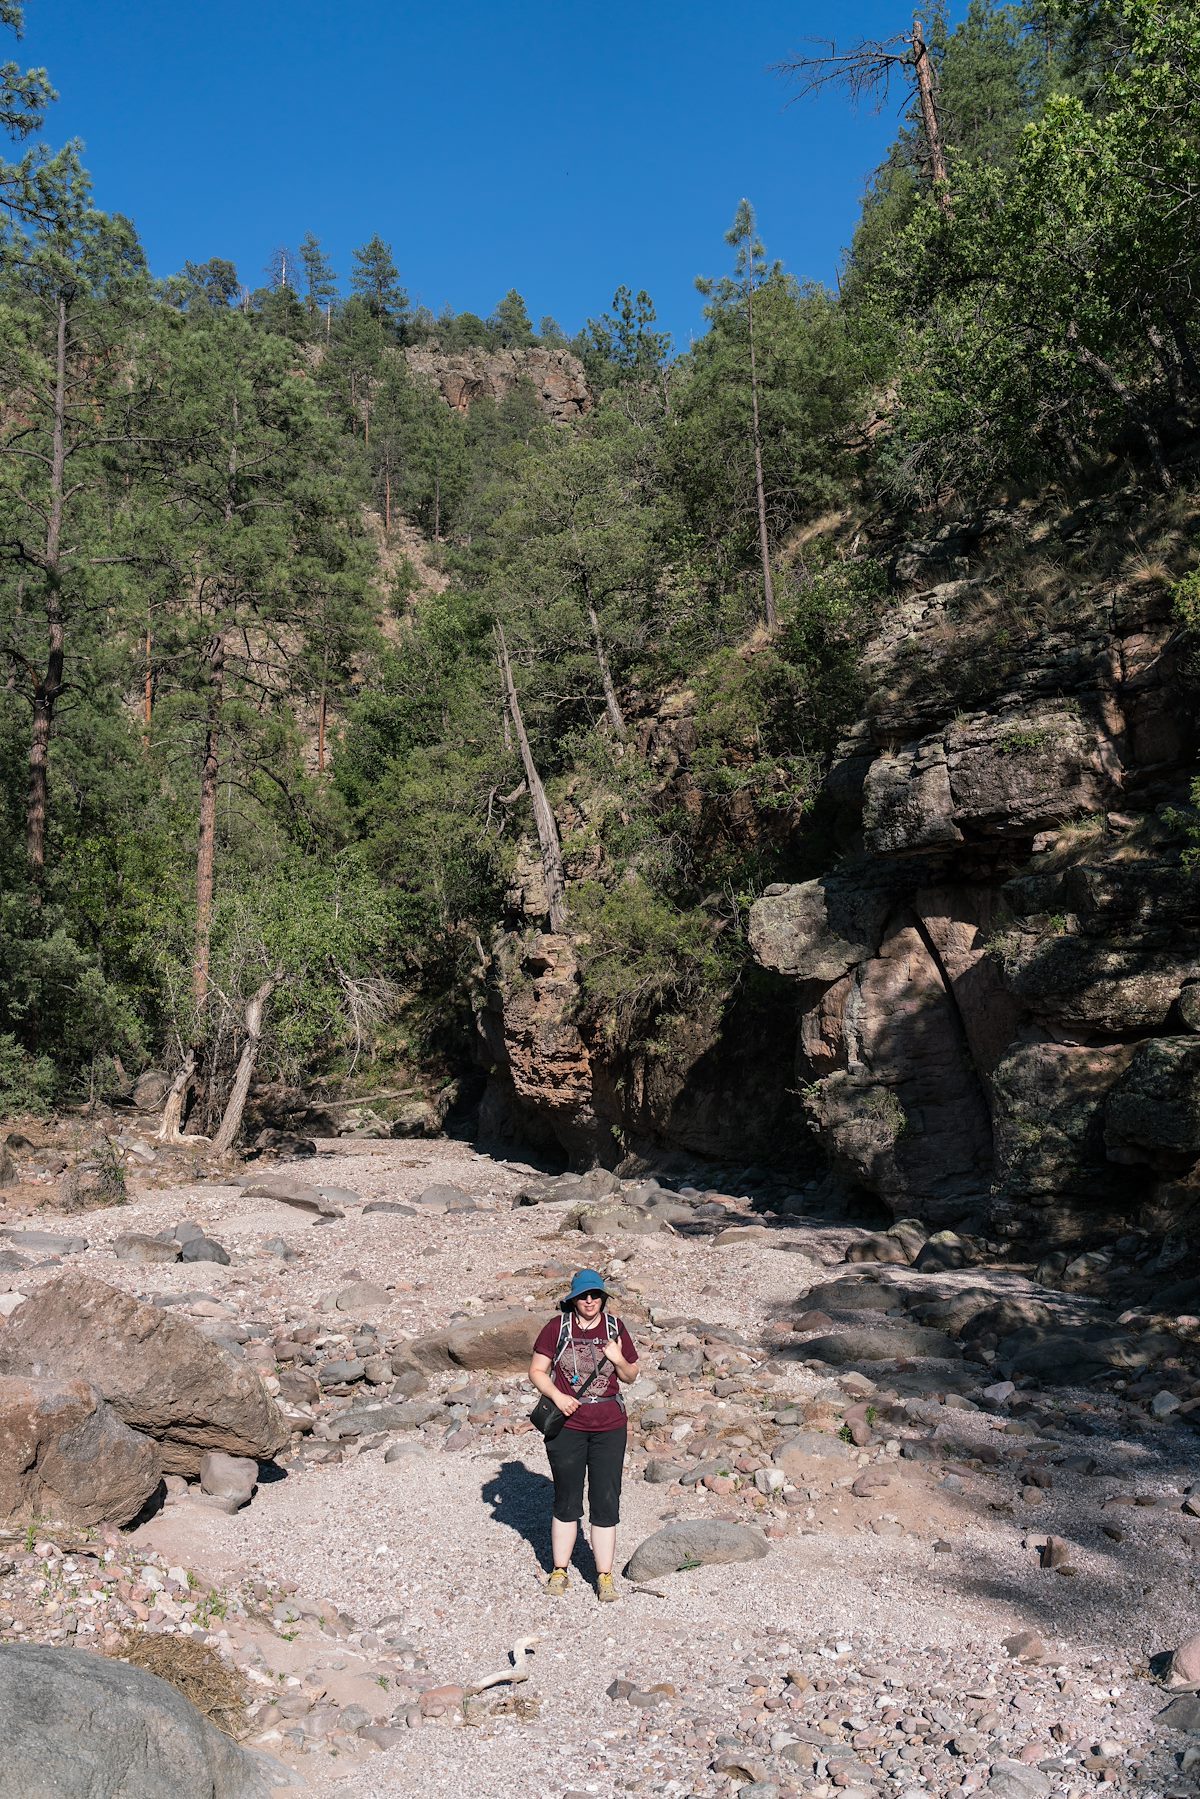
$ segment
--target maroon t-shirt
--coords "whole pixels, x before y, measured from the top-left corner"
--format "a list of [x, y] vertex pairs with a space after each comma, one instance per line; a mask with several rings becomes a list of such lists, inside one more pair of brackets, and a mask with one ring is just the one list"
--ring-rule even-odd
[[[603, 1354], [610, 1337], [603, 1311], [594, 1327], [586, 1330], [576, 1315], [572, 1315], [570, 1336], [553, 1371], [554, 1384], [559, 1391], [572, 1395], [598, 1364], [600, 1369], [574, 1413], [564, 1421], [564, 1429], [599, 1431], [622, 1428], [627, 1422], [623, 1405], [617, 1397], [621, 1385], [616, 1370]], [[544, 1326], [535, 1341], [533, 1353], [546, 1356], [553, 1363], [560, 1335], [561, 1319], [553, 1319]], [[617, 1345], [625, 1362], [637, 1363], [637, 1351], [623, 1324], [617, 1320]]]

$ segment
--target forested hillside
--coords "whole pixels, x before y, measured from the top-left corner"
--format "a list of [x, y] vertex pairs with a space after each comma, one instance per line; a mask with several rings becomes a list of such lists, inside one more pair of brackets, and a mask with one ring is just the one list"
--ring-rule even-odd
[[[778, 72], [801, 89], [833, 80], [906, 98], [905, 123], [870, 189], [836, 294], [793, 274], [742, 203], [704, 281], [708, 330], [687, 354], [674, 354], [647, 295], [623, 288], [572, 341], [509, 291], [489, 319], [409, 307], [402, 248], [376, 236], [335, 272], [312, 234], [251, 289], [219, 258], [153, 280], [128, 221], [98, 210], [75, 151], [38, 149], [51, 93], [42, 75], [5, 68], [0, 115], [16, 146], [0, 172], [0, 1077], [0, 1115], [122, 1099], [146, 1067], [175, 1080], [175, 1126], [217, 1134], [236, 1076], [324, 1093], [425, 1086], [471, 1097], [468, 1069], [516, 1055], [512, 1018], [532, 989], [520, 936], [549, 923], [574, 1029], [625, 1089], [600, 1122], [620, 1151], [636, 1114], [671, 1141], [647, 1080], [686, 1085], [698, 1060], [794, 1002], [750, 950], [749, 911], [773, 883], [802, 883], [846, 852], [826, 775], [869, 697], [883, 641], [891, 694], [933, 678], [907, 598], [957, 580], [943, 644], [954, 664], [1017, 680], [1023, 646], [1079, 623], [1079, 591], [1132, 583], [1176, 608], [1173, 655], [1198, 624], [1194, 440], [1200, 399], [1200, 6], [1158, 0], [973, 1], [963, 24], [896, 18], [897, 40]], [[1185, 868], [1195, 817], [1179, 781], [1153, 796], [1161, 856]], [[760, 1043], [787, 1082], [791, 1042]], [[595, 1096], [577, 1147], [595, 1154]]]

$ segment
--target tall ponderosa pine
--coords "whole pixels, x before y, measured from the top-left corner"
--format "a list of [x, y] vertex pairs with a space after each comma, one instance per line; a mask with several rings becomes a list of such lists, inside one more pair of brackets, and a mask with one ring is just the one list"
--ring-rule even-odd
[[350, 495], [328, 472], [334, 445], [311, 383], [302, 378], [287, 345], [257, 332], [251, 321], [235, 314], [212, 316], [182, 330], [171, 347], [158, 430], [172, 454], [163, 474], [167, 518], [164, 535], [173, 547], [176, 601], [162, 625], [163, 692], [177, 740], [191, 744], [199, 775], [192, 978], [193, 1029], [202, 1037], [207, 999], [217, 840], [216, 800], [219, 783], [254, 793], [286, 791], [289, 777], [285, 748], [288, 702], [298, 698], [297, 677], [314, 661], [327, 668], [326, 654], [307, 659], [300, 653], [316, 604], [329, 592], [340, 592], [343, 609], [361, 603], [364, 580], [354, 552], [357, 527]]
[[352, 252], [351, 291], [366, 307], [373, 317], [399, 328], [408, 310], [408, 296], [400, 281], [390, 246], [377, 233], [364, 245]]
[[31, 709], [26, 828], [27, 863], [31, 882], [39, 888], [45, 874], [51, 743], [58, 709], [70, 685], [71, 636], [83, 620], [94, 620], [112, 601], [125, 555], [113, 545], [121, 510], [116, 494], [118, 452], [138, 431], [131, 418], [139, 402], [139, 382], [116, 364], [131, 305], [145, 292], [141, 253], [129, 225], [91, 210], [87, 180], [76, 164], [63, 178], [55, 221], [27, 235], [10, 235], [0, 267], [0, 367], [7, 406], [0, 424], [0, 569], [4, 577], [4, 613], [0, 646]]
[[728, 305], [732, 300], [744, 310], [750, 393], [749, 440], [752, 453], [761, 568], [764, 623], [772, 630], [777, 622], [763, 470], [763, 446], [760, 407], [758, 363], [754, 312], [756, 291], [768, 274], [763, 246], [757, 237], [754, 213], [748, 199], [741, 200], [725, 241], [735, 249], [735, 273], [716, 283], [701, 277], [696, 283], [700, 292]]
[[338, 296], [337, 279], [333, 266], [325, 254], [318, 239], [312, 232], [307, 232], [300, 243], [298, 255], [303, 279], [304, 302], [310, 316], [324, 315], [327, 333], [331, 322], [331, 313]]

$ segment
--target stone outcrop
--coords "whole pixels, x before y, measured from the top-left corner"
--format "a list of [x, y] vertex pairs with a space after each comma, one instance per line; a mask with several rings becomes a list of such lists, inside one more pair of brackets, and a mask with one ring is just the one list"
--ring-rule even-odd
[[574, 1020], [578, 997], [578, 962], [573, 938], [564, 933], [508, 934], [500, 941], [493, 961], [491, 1003], [478, 1014], [486, 1054], [494, 1072], [482, 1107], [481, 1132], [485, 1135], [503, 1136], [515, 1117], [544, 1142], [558, 1144], [573, 1158], [585, 1163], [593, 1159], [589, 1152], [603, 1131], [591, 1051]]
[[145, 1670], [84, 1651], [21, 1642], [0, 1647], [0, 1729], [4, 1740], [2, 1790], [25, 1799], [90, 1799], [119, 1794], [128, 1799], [267, 1799], [273, 1783], [261, 1773], [255, 1757], [212, 1726], [178, 1690]]
[[453, 353], [425, 345], [404, 351], [412, 375], [431, 383], [453, 409], [466, 413], [479, 398], [499, 402], [521, 382], [527, 382], [535, 389], [543, 413], [555, 423], [569, 423], [591, 412], [594, 402], [582, 363], [569, 351], [537, 347], [497, 350], [475, 348]]
[[89, 1526], [105, 1522], [126, 1524], [137, 1515], [159, 1488], [163, 1469], [157, 1445], [128, 1427], [85, 1379], [38, 1379], [0, 1376], [0, 1517], [10, 1521], [43, 1517]]
[[785, 1166], [793, 1177], [814, 1164], [810, 1129], [790, 1090], [794, 1084], [790, 1058], [778, 1051], [794, 1030], [790, 998], [784, 989], [775, 994], [739, 992], [725, 1004], [676, 1023], [671, 1055], [611, 1043], [589, 1020], [582, 1003], [577, 944], [569, 934], [528, 931], [503, 934], [493, 950], [487, 988], [477, 1009], [479, 1055], [489, 1075], [478, 1122], [481, 1139], [493, 1142], [525, 1141], [564, 1154], [573, 1167], [614, 1166], [625, 1155], [678, 1149], [709, 1158]]
[[253, 1367], [242, 1365], [183, 1318], [117, 1290], [81, 1271], [71, 1271], [43, 1285], [20, 1306], [0, 1333], [0, 1374], [26, 1376], [35, 1380], [75, 1378], [90, 1381], [124, 1423], [158, 1444], [163, 1472], [196, 1476], [206, 1449], [266, 1461], [288, 1443], [289, 1427]]
[[899, 604], [865, 654], [867, 714], [838, 752], [824, 791], [844, 849], [835, 871], [799, 884], [770, 887], [750, 912], [750, 944], [759, 964], [791, 982], [797, 1005], [794, 1087], [841, 1185], [935, 1224], [963, 1223], [1049, 1246], [1147, 1221], [1161, 1230], [1184, 1193], [1193, 1212], [1200, 1137], [1200, 888], [1184, 871], [1163, 803], [1185, 799], [1196, 743], [1197, 679], [1160, 586], [1077, 598], [1072, 629], [1049, 625], [1014, 646], [999, 642], [974, 582], [958, 578]]

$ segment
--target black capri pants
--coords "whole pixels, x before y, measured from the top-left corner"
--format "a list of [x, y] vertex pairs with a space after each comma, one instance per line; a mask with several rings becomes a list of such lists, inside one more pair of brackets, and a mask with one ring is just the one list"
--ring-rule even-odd
[[623, 1466], [627, 1441], [627, 1425], [618, 1428], [596, 1431], [563, 1428], [545, 1443], [554, 1481], [553, 1517], [560, 1522], [576, 1522], [582, 1519], [585, 1471], [588, 1481], [590, 1519], [593, 1527], [612, 1527], [618, 1525]]

